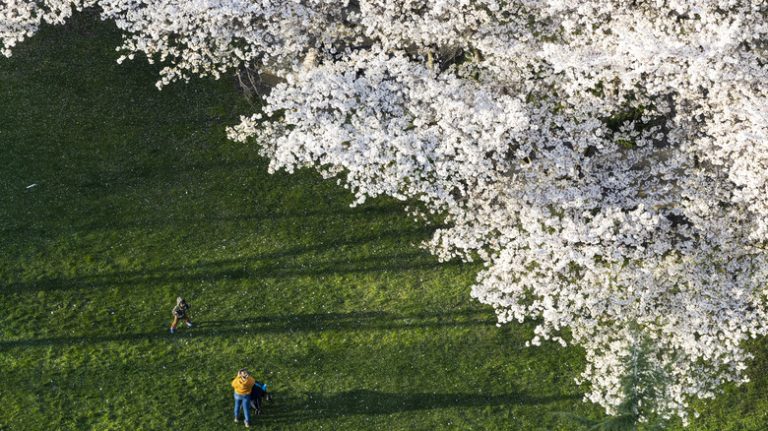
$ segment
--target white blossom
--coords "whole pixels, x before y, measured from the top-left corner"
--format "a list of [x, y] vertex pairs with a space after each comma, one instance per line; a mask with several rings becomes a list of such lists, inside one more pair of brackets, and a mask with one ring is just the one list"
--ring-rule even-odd
[[670, 378], [657, 403], [659, 415], [687, 418], [690, 399], [714, 397], [723, 382], [744, 382], [748, 353], [742, 347], [744, 339], [766, 335], [766, 248], [768, 233], [768, 2], [761, 0], [634, 1], [558, 0], [495, 1], [379, 0], [339, 1], [302, 0], [144, 1], [112, 0], [6, 0], [0, 7], [0, 46], [4, 55], [44, 23], [60, 23], [76, 9], [94, 6], [124, 32], [120, 61], [139, 53], [163, 64], [158, 87], [196, 76], [219, 76], [239, 67], [271, 72], [284, 80], [267, 95], [263, 109], [229, 129], [229, 138], [243, 142], [254, 137], [272, 170], [313, 167], [328, 178], [335, 177], [355, 194], [355, 204], [382, 194], [418, 203], [412, 214], [440, 213], [445, 221], [427, 245], [439, 258], [483, 261], [471, 296], [494, 307], [500, 323], [535, 320], [534, 346], [546, 340], [581, 345], [588, 363], [579, 380], [590, 386], [586, 398], [613, 413], [622, 400], [621, 377], [637, 331], [655, 343], [653, 359]]

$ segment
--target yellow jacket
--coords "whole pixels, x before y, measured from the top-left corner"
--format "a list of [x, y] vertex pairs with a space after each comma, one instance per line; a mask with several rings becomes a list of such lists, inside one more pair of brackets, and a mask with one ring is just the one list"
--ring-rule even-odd
[[236, 376], [233, 380], [231, 384], [237, 394], [242, 395], [246, 395], [251, 393], [252, 388], [255, 383], [255, 379], [250, 376], [245, 380], [241, 379], [240, 376]]

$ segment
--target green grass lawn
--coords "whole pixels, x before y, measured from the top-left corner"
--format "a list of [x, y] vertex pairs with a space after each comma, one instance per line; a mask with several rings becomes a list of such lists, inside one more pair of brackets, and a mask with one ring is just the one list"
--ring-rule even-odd
[[[581, 402], [583, 390], [572, 382], [584, 365], [581, 350], [549, 344], [539, 348], [523, 347], [532, 334], [532, 325], [496, 327], [492, 310], [471, 300], [468, 292], [479, 266], [457, 263], [441, 264], [416, 245], [432, 232], [405, 216], [402, 203], [381, 199], [350, 209], [351, 194], [311, 172], [269, 175], [255, 147], [226, 141], [224, 128], [249, 110], [230, 80], [175, 84], [159, 92], [154, 87], [157, 69], [140, 60], [120, 66], [114, 63], [119, 37], [111, 27], [81, 16], [66, 27], [47, 28], [17, 48], [12, 58], [0, 61], [0, 430], [225, 430], [242, 428], [232, 422], [232, 393], [229, 383], [238, 368], [248, 367], [274, 390], [276, 400], [254, 422], [255, 428], [275, 430], [577, 430], [550, 413], [562, 410], [599, 418], [600, 408]], [[689, 430], [768, 430], [768, 356], [765, 342], [754, 344], [753, 382], [697, 407], [702, 414]], [[195, 327], [168, 334], [170, 311], [179, 294], [189, 299]]]

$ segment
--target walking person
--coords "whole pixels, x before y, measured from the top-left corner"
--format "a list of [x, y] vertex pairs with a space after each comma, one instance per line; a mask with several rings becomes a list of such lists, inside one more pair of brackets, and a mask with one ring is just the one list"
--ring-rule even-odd
[[255, 380], [245, 368], [238, 370], [237, 376], [232, 380], [231, 385], [234, 390], [234, 421], [239, 422], [239, 410], [242, 409], [244, 416], [246, 429], [250, 427], [250, 419], [249, 402], [252, 389], [255, 384]]
[[173, 320], [170, 327], [170, 333], [174, 334], [177, 326], [180, 320], [184, 321], [187, 327], [191, 328], [193, 326], [191, 320], [189, 316], [189, 311], [190, 305], [186, 302], [184, 298], [178, 297], [176, 302], [176, 306], [172, 309]]

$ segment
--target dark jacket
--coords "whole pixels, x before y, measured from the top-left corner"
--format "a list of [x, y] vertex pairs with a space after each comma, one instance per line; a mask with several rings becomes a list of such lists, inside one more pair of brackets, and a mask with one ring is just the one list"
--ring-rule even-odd
[[175, 317], [181, 318], [185, 317], [190, 307], [186, 302], [181, 302], [183, 303], [178, 304], [173, 308], [172, 312]]

